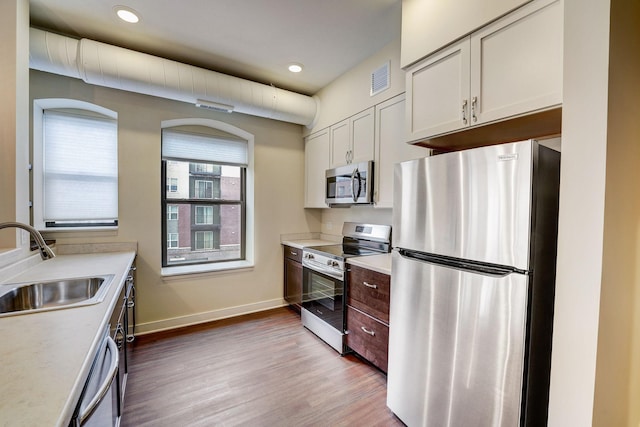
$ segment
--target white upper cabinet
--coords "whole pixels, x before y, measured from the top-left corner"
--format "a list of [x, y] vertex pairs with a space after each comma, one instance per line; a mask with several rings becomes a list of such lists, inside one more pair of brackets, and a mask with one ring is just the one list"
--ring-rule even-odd
[[338, 123], [330, 127], [330, 167], [332, 168], [347, 164], [373, 160], [374, 156], [374, 106], [364, 111]]
[[471, 36], [471, 81], [471, 103], [477, 98], [475, 111], [478, 123], [487, 122], [539, 109], [562, 104], [563, 49], [563, 5], [561, 0], [538, 0], [516, 11], [499, 21], [489, 25]]
[[348, 164], [349, 156], [351, 150], [350, 133], [350, 119], [346, 119], [330, 127], [330, 167], [335, 167], [341, 165]]
[[470, 44], [467, 38], [427, 58], [408, 70], [406, 74], [407, 100], [407, 127], [410, 140], [415, 140], [421, 137], [441, 134], [458, 129], [468, 124], [470, 81]]
[[462, 129], [562, 105], [562, 81], [563, 9], [562, 0], [536, 0], [426, 58], [407, 70], [406, 77], [407, 101], [407, 137], [409, 141], [420, 141]]
[[326, 208], [325, 195], [325, 173], [329, 166], [329, 142], [330, 138], [329, 129], [324, 129], [305, 138], [305, 208]]
[[375, 107], [375, 135], [374, 194], [375, 207], [384, 208], [393, 208], [393, 196], [394, 164], [404, 161], [424, 157], [430, 155], [430, 149], [406, 143], [404, 122], [405, 112], [405, 95], [401, 94], [384, 102]]
[[403, 68], [417, 61], [509, 12], [531, 0], [492, 0], [488, 1], [468, 0], [402, 0], [402, 9], [401, 65]]

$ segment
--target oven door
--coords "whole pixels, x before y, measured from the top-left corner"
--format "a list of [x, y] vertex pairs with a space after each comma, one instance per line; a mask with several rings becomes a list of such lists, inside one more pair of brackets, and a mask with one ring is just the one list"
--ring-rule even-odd
[[320, 272], [305, 266], [303, 268], [303, 284], [302, 307], [312, 314], [330, 325], [342, 333], [344, 330], [344, 284], [342, 280]]

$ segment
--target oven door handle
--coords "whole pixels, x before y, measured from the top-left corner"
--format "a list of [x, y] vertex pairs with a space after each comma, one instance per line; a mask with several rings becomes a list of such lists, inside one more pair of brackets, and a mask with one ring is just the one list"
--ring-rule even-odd
[[326, 266], [320, 263], [314, 262], [310, 260], [303, 259], [303, 266], [309, 269], [326, 275], [339, 280], [343, 280], [344, 276], [344, 272], [337, 272], [336, 270]]

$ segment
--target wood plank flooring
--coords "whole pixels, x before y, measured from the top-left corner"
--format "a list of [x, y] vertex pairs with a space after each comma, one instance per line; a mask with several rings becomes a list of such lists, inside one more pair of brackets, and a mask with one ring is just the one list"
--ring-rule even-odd
[[129, 356], [129, 377], [121, 426], [380, 426], [403, 426], [402, 422], [386, 407], [386, 376], [354, 355], [341, 356], [326, 344], [302, 326], [298, 315], [286, 308], [282, 308], [177, 330], [138, 337]]

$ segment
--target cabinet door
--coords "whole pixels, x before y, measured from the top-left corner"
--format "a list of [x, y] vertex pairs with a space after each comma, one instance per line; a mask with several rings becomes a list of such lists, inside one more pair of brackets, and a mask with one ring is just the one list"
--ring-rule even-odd
[[375, 174], [375, 193], [374, 198], [376, 207], [385, 208], [393, 208], [393, 195], [394, 165], [399, 162], [424, 157], [430, 155], [430, 149], [406, 143], [404, 122], [405, 112], [405, 95], [402, 94], [377, 105], [375, 109], [375, 122], [376, 126], [375, 139], [375, 149], [376, 153], [374, 170]]
[[351, 265], [348, 278], [348, 291], [347, 304], [379, 320], [388, 324], [389, 320], [390, 298], [390, 276], [371, 270]]
[[350, 138], [351, 144], [350, 163], [366, 162], [374, 159], [374, 140], [375, 122], [374, 107], [372, 107], [350, 118]]
[[349, 119], [347, 119], [334, 125], [330, 129], [330, 167], [332, 168], [344, 165], [349, 162], [350, 142], [350, 130]]
[[284, 274], [284, 298], [290, 305], [299, 306], [302, 301], [302, 287], [303, 271], [302, 264], [291, 259], [285, 257], [284, 264], [285, 269]]
[[407, 70], [406, 77], [407, 109], [406, 123], [408, 140], [415, 141], [423, 140], [429, 137], [459, 129], [468, 126], [470, 75], [469, 54], [470, 42], [468, 37], [459, 42], [429, 57]]
[[562, 103], [563, 19], [563, 9], [561, 0], [539, 0], [531, 3], [471, 35], [471, 99], [475, 114], [471, 118], [471, 124], [483, 123], [558, 105]]
[[387, 373], [388, 361], [389, 331], [389, 327], [376, 319], [350, 306], [347, 306], [346, 319], [347, 326], [346, 345], [355, 351], [383, 371]]
[[449, 0], [445, 1], [427, 0], [402, 0], [401, 64], [403, 68], [438, 50], [452, 42], [500, 17], [531, 0], [493, 0], [489, 1], [467, 0]]
[[325, 173], [329, 166], [329, 130], [325, 129], [307, 137], [305, 144], [305, 208], [326, 208], [325, 195]]

